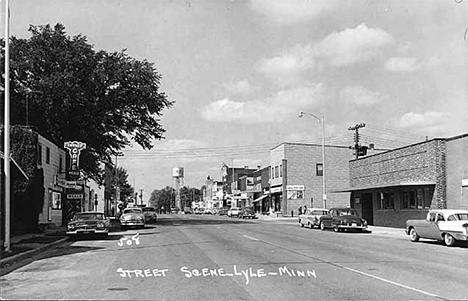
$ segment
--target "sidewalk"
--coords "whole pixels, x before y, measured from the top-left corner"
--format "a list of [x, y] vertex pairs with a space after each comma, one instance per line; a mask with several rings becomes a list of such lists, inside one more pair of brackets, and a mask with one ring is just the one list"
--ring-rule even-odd
[[2, 249], [0, 255], [0, 267], [2, 268], [10, 265], [27, 257], [29, 257], [55, 245], [62, 243], [68, 239], [65, 232], [65, 227], [58, 227], [51, 229], [46, 229], [41, 233], [28, 233], [15, 235], [10, 238], [10, 252], [6, 252]]

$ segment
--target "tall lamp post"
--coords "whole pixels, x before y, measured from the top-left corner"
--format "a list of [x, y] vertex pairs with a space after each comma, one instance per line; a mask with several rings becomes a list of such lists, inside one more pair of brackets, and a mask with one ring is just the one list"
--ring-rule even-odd
[[320, 118], [315, 115], [314, 114], [301, 111], [298, 116], [301, 118], [305, 115], [311, 116], [318, 120], [321, 124], [322, 128], [321, 130], [322, 134], [322, 174], [323, 172], [322, 179], [322, 190], [323, 204], [324, 208], [327, 208], [326, 203], [327, 199], [326, 192], [326, 184], [325, 163], [325, 151], [324, 130], [324, 118], [323, 114], [321, 118]]

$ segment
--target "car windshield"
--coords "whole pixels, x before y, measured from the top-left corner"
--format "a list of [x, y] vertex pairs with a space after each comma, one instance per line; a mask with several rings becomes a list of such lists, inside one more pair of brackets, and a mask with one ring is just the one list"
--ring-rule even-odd
[[76, 214], [74, 220], [82, 221], [83, 220], [102, 220], [104, 219], [104, 215], [103, 214], [95, 213], [86, 213], [82, 214]]
[[328, 212], [325, 210], [315, 210], [310, 214], [317, 215], [327, 215]]
[[351, 209], [344, 209], [340, 210], [337, 210], [339, 216], [344, 216], [349, 215], [358, 216], [357, 212], [355, 211], [357, 210]]
[[125, 214], [128, 213], [140, 213], [142, 212], [141, 209], [137, 209], [133, 208], [135, 209], [125, 209], [123, 213]]
[[146, 207], [142, 209], [144, 212], [155, 212], [155, 208], [147, 207]]

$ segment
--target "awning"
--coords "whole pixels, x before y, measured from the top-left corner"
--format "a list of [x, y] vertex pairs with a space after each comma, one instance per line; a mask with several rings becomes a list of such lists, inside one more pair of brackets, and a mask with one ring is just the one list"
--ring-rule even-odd
[[263, 195], [258, 198], [252, 201], [254, 202], [254, 203], [262, 200], [268, 196], [269, 195]]
[[376, 189], [386, 188], [412, 186], [421, 186], [436, 185], [436, 182], [432, 181], [416, 181], [412, 182], [408, 182], [388, 183], [379, 185], [354, 187], [339, 189], [333, 189], [327, 191], [333, 193], [348, 192]]

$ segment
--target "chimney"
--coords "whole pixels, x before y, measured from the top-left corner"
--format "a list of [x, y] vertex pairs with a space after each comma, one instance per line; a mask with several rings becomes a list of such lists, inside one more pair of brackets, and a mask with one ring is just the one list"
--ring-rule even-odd
[[260, 170], [261, 169], [261, 165], [257, 165], [257, 170]]

